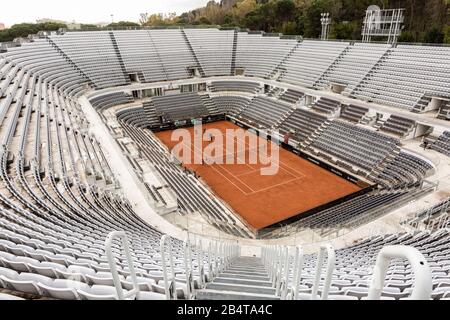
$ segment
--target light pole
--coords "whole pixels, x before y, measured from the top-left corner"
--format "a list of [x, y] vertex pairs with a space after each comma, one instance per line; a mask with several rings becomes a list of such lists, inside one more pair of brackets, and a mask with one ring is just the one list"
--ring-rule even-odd
[[328, 13], [321, 13], [321, 17], [320, 22], [321, 20], [322, 29], [321, 40], [328, 40], [329, 30], [331, 22], [330, 14]]

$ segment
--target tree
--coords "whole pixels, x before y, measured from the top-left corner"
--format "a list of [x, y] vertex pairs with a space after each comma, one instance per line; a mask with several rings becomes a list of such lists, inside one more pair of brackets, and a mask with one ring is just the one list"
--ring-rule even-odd
[[[332, 7], [332, 0], [314, 0], [311, 4], [306, 10], [304, 14], [305, 14], [305, 25], [304, 36], [308, 38], [316, 38], [320, 36], [322, 27], [320, 21], [321, 13], [330, 11], [328, 9]], [[331, 17], [337, 20], [336, 17]]]
[[26, 37], [32, 34], [36, 34], [40, 31], [55, 31], [62, 28], [67, 28], [67, 25], [60, 23], [49, 22], [45, 23], [37, 24], [28, 23], [14, 24], [11, 28], [4, 30], [0, 31], [0, 42], [4, 42], [11, 41], [19, 37]]
[[343, 22], [341, 23], [337, 23], [333, 24], [330, 33], [330, 38], [337, 39], [353, 39], [355, 29], [355, 25], [352, 23], [347, 22]]
[[281, 0], [276, 2], [275, 9], [276, 17], [282, 21], [283, 22], [291, 21], [295, 16], [295, 12], [296, 8], [294, 2], [291, 0]]
[[232, 15], [236, 20], [240, 22], [244, 20], [247, 14], [257, 9], [259, 7], [258, 6], [255, 0], [242, 0], [232, 7], [231, 11]]
[[210, 25], [211, 23], [206, 17], [202, 17], [199, 19], [199, 23], [203, 25]]
[[426, 33], [424, 40], [425, 43], [443, 43], [444, 39], [444, 35], [439, 29], [435, 28], [433, 28], [433, 29]]
[[445, 33], [444, 39], [444, 43], [449, 44], [450, 44], [450, 25], [447, 25], [444, 29], [444, 35]]
[[224, 16], [223, 23], [226, 25], [230, 25], [234, 23], [233, 17], [231, 15], [227, 14]]
[[398, 39], [398, 42], [402, 42], [411, 43], [415, 41], [414, 35], [410, 32], [408, 31], [404, 31], [406, 32], [402, 32], [402, 33]]
[[159, 26], [172, 25], [176, 23], [177, 23], [178, 19], [176, 13], [172, 13], [164, 14], [160, 13], [157, 13], [147, 16], [147, 21], [142, 25], [147, 26]]
[[109, 28], [120, 28], [135, 27], [139, 27], [139, 24], [134, 22], [124, 21], [120, 21], [118, 22], [112, 23], [107, 26]]
[[286, 35], [296, 35], [297, 33], [297, 23], [294, 21], [289, 21], [287, 22], [286, 22], [282, 25], [281, 32]]
[[100, 29], [97, 25], [93, 24], [81, 24], [80, 27], [81, 30], [98, 30]]

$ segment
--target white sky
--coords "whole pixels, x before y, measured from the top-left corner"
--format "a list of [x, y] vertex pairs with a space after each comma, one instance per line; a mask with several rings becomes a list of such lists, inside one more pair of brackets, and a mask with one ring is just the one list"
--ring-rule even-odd
[[209, 0], [69, 0], [4, 0], [0, 6], [0, 22], [5, 23], [8, 28], [13, 24], [23, 22], [36, 22], [37, 19], [47, 18], [68, 21], [74, 21], [84, 23], [111, 22], [111, 14], [113, 14], [115, 22], [122, 20], [138, 22], [140, 13], [162, 13], [175, 12], [178, 14], [206, 5]]

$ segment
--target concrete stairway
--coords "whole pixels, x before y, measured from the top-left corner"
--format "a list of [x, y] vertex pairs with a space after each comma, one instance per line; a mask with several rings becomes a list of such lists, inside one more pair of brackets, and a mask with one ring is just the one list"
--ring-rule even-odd
[[199, 300], [277, 300], [280, 298], [275, 296], [275, 289], [269, 279], [268, 273], [259, 258], [247, 257], [240, 257], [235, 259], [227, 269], [222, 272], [211, 282], [207, 284], [205, 289], [198, 290], [195, 297]]

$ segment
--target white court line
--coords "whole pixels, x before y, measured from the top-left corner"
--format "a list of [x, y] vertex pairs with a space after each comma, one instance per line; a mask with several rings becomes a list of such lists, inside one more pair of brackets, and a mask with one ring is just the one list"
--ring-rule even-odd
[[296, 178], [289, 180], [282, 183], [276, 184], [269, 187], [264, 188], [259, 190], [253, 193], [257, 193], [269, 190], [273, 188], [281, 186], [285, 184], [286, 184], [299, 180], [303, 179], [301, 178]]
[[[304, 173], [297, 170], [282, 162], [283, 161], [278, 161], [278, 167], [287, 172], [287, 173], [295, 178], [290, 180], [261, 189], [256, 191], [238, 177], [246, 175], [256, 172], [261, 170], [259, 169], [255, 169], [247, 163], [244, 164], [252, 169], [252, 171], [237, 175], [234, 174], [224, 167], [227, 163], [221, 164], [217, 164], [220, 168], [224, 170], [230, 175], [237, 180], [243, 185], [253, 192], [248, 193], [242, 190], [242, 188], [237, 185], [221, 172], [214, 167], [213, 165], [207, 164], [206, 165], [210, 166], [214, 171], [218, 173], [229, 182], [238, 189], [246, 196], [254, 194], [287, 184], [297, 180], [303, 179], [306, 175]], [[203, 152], [194, 146], [193, 147], [188, 145], [189, 144], [183, 143], [192, 152], [200, 152], [203, 160]], [[246, 141], [234, 136], [237, 140], [241, 142], [244, 141], [246, 147], [250, 148], [243, 150], [246, 152], [251, 150], [250, 147]], [[290, 171], [282, 167], [284, 166], [301, 175], [298, 177]], [[237, 156], [237, 153], [225, 153], [224, 156], [230, 155]], [[258, 136], [256, 137], [259, 139], [262, 141], [268, 141]]]
[[[249, 195], [255, 193], [255, 191], [245, 183], [240, 180], [240, 179], [235, 177], [234, 174], [230, 173], [228, 170], [226, 170], [229, 174], [235, 178], [241, 183], [253, 192], [249, 193], [244, 191], [232, 181], [222, 173], [215, 168], [211, 165], [209, 164], [205, 164], [208, 166], [218, 173], [232, 184], [241, 191], [245, 195]], [[191, 147], [186, 144], [185, 144], [189, 149], [190, 151], [197, 152], [195, 151], [199, 149], [197, 148], [196, 148], [192, 149]], [[222, 166], [221, 168], [223, 168]]]
[[[298, 178], [303, 178], [307, 176], [302, 172], [295, 169], [286, 164], [281, 161], [278, 162], [280, 168], [294, 176], [296, 176], [292, 174], [292, 173], [287, 170], [283, 168], [282, 169], [282, 164], [283, 165], [288, 168], [294, 171], [295, 172], [300, 174], [300, 177]], [[257, 138], [262, 140], [263, 141], [268, 141], [258, 136], [257, 137]], [[249, 147], [246, 141], [244, 139], [244, 143]], [[256, 135], [254, 133], [250, 132], [250, 134]], [[242, 139], [237, 139], [240, 141], [242, 141]], [[272, 142], [270, 142], [273, 144], [276, 144]]]

